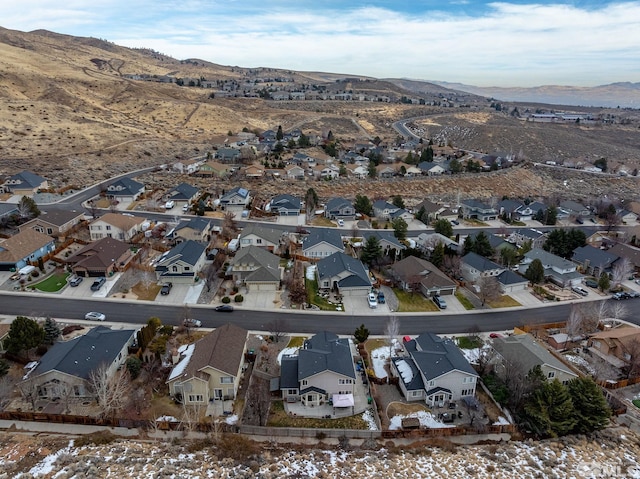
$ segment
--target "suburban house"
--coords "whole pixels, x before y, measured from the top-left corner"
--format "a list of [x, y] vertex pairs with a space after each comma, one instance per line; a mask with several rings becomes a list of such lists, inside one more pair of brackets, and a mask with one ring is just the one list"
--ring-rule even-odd
[[421, 250], [427, 252], [432, 252], [437, 245], [441, 243], [447, 248], [457, 251], [460, 246], [457, 242], [446, 236], [442, 235], [438, 233], [420, 233], [416, 239], [416, 247]]
[[206, 217], [197, 217], [179, 221], [181, 222], [167, 233], [166, 237], [172, 240], [176, 243], [179, 243], [190, 240], [207, 244], [210, 242], [212, 234], [212, 228], [210, 219]]
[[388, 256], [393, 259], [396, 259], [401, 251], [406, 249], [406, 246], [399, 241], [395, 236], [393, 230], [367, 230], [362, 233], [364, 243], [371, 237], [376, 237], [384, 255]]
[[626, 258], [631, 264], [633, 268], [633, 272], [637, 275], [640, 275], [640, 248], [635, 247], [627, 244], [621, 243], [617, 243], [608, 250], [609, 253], [617, 256], [621, 258]]
[[193, 284], [198, 278], [198, 274], [204, 265], [206, 258], [206, 246], [193, 240], [186, 240], [167, 252], [163, 253], [155, 263], [155, 269], [156, 275], [159, 281], [186, 284]]
[[248, 179], [254, 179], [261, 178], [265, 175], [265, 170], [262, 166], [254, 165], [250, 165], [241, 169], [241, 173]]
[[128, 244], [114, 238], [106, 237], [89, 244], [77, 251], [72, 255], [64, 260], [71, 268], [74, 273], [79, 276], [100, 277], [100, 276], [109, 277], [122, 268], [135, 256]]
[[334, 220], [341, 219], [348, 220], [352, 220], [355, 218], [356, 212], [352, 202], [342, 197], [334, 197], [327, 201], [325, 208], [325, 217]]
[[21, 172], [8, 177], [2, 185], [4, 192], [11, 193], [17, 196], [26, 196], [31, 197], [40, 190], [48, 188], [48, 180], [27, 170]]
[[308, 258], [313, 259], [325, 258], [337, 252], [344, 252], [344, 245], [339, 231], [331, 228], [317, 228], [312, 230], [310, 234], [305, 237], [302, 242], [302, 255]]
[[534, 219], [540, 209], [546, 210], [546, 206], [544, 204], [535, 202], [528, 204], [526, 204], [520, 200], [506, 199], [499, 202], [497, 206], [500, 215], [511, 221], [518, 221], [522, 222]]
[[375, 217], [382, 220], [391, 220], [391, 215], [402, 209], [384, 200], [377, 200], [373, 202], [373, 212]]
[[337, 252], [328, 257], [321, 259], [317, 264], [317, 277], [319, 289], [330, 289], [336, 291], [345, 296], [360, 296], [364, 297], [370, 292], [372, 284], [367, 270], [361, 261], [341, 252]]
[[208, 405], [211, 400], [234, 400], [238, 391], [243, 369], [248, 331], [232, 324], [227, 324], [217, 328], [199, 340], [192, 344], [182, 346], [179, 350], [171, 352], [174, 359], [174, 366], [167, 380], [170, 395], [176, 400], [186, 405]]
[[32, 229], [55, 238], [62, 238], [75, 226], [81, 223], [84, 219], [84, 212], [80, 211], [68, 210], [56, 208], [43, 208], [39, 216], [23, 224], [18, 227], [20, 231], [28, 229]]
[[198, 172], [200, 165], [200, 160], [190, 159], [192, 160], [179, 160], [173, 164], [173, 169], [181, 174], [185, 174], [190, 175]]
[[577, 286], [581, 283], [584, 276], [578, 272], [576, 264], [570, 261], [541, 249], [533, 249], [524, 255], [523, 260], [519, 267], [519, 272], [524, 275], [531, 263], [536, 259], [540, 260], [544, 269], [544, 276], [546, 280], [563, 287], [568, 287]]
[[0, 203], [0, 219], [5, 218], [9, 218], [12, 216], [19, 216], [18, 205], [16, 204], [4, 203]]
[[116, 213], [107, 213], [90, 223], [89, 227], [90, 237], [93, 242], [103, 238], [113, 238], [126, 242], [131, 241], [134, 236], [143, 230], [143, 226], [146, 221], [144, 218]]
[[535, 341], [531, 335], [527, 334], [522, 334], [493, 339], [493, 348], [500, 356], [503, 361], [509, 363], [509, 366], [505, 366], [504, 363], [496, 365], [496, 373], [503, 376], [508, 368], [516, 368], [522, 377], [526, 377], [529, 372], [537, 366], [540, 366], [544, 377], [550, 380], [558, 379], [563, 384], [568, 384], [569, 381], [578, 377], [578, 374], [558, 359], [548, 350], [542, 345]]
[[241, 155], [241, 151], [236, 148], [219, 148], [215, 153], [214, 158], [220, 162], [233, 163], [240, 159]]
[[430, 223], [434, 221], [439, 218], [439, 213], [447, 209], [447, 207], [432, 202], [428, 200], [424, 200], [419, 203], [413, 208], [415, 212], [423, 212], [427, 216], [426, 220]]
[[395, 176], [396, 174], [396, 170], [393, 165], [385, 164], [383, 163], [376, 166], [376, 172], [378, 177], [383, 178], [391, 178]]
[[363, 165], [359, 164], [350, 164], [345, 166], [350, 176], [359, 179], [366, 179], [368, 176], [368, 168]]
[[501, 293], [504, 294], [514, 293], [520, 291], [524, 291], [527, 289], [529, 282], [525, 277], [515, 272], [508, 269], [506, 269], [498, 275], [497, 278]]
[[621, 327], [602, 331], [592, 335], [588, 341], [588, 345], [592, 351], [618, 367], [622, 367], [629, 364], [633, 360], [635, 360], [634, 355], [640, 354], [640, 328], [634, 327]]
[[132, 202], [137, 200], [145, 191], [145, 185], [127, 177], [124, 177], [117, 180], [108, 186], [106, 193], [107, 197], [120, 202]]
[[136, 330], [111, 329], [103, 326], [96, 326], [85, 334], [69, 340], [56, 342], [42, 357], [35, 368], [29, 372], [18, 386], [27, 397], [35, 393], [38, 399], [59, 400], [65, 402], [72, 398], [94, 398], [96, 394], [93, 390], [91, 378], [93, 373], [102, 367], [107, 367], [107, 377], [113, 376], [124, 364], [128, 356], [128, 348], [134, 344], [136, 337]]
[[587, 217], [592, 215], [592, 211], [583, 205], [577, 202], [571, 200], [562, 201], [559, 205], [559, 210], [560, 210], [570, 217]]
[[249, 290], [256, 291], [275, 291], [279, 289], [281, 277], [281, 270], [279, 264], [281, 258], [263, 248], [256, 246], [249, 246], [240, 249], [233, 258], [230, 263], [227, 273], [232, 275], [235, 284], [244, 284]]
[[197, 187], [190, 185], [186, 183], [181, 183], [168, 191], [163, 197], [164, 202], [173, 201], [178, 205], [188, 205], [193, 204], [196, 200], [198, 196], [199, 190]]
[[36, 262], [41, 258], [55, 250], [55, 242], [53, 238], [49, 236], [32, 229], [26, 229], [6, 239], [0, 239], [0, 271], [18, 270], [23, 267]]
[[292, 402], [301, 401], [303, 405], [310, 407], [317, 406], [330, 401], [335, 405], [353, 406], [355, 384], [357, 380], [352, 350], [348, 339], [339, 337], [333, 333], [327, 332], [321, 332], [304, 341], [303, 345], [296, 355], [286, 355], [282, 357], [280, 375], [280, 388], [284, 402]]
[[0, 324], [0, 353], [4, 353], [6, 350], [6, 340], [8, 339], [9, 335], [10, 328], [10, 324]]
[[461, 210], [464, 219], [476, 219], [482, 221], [496, 220], [499, 212], [488, 204], [476, 199], [468, 199], [461, 202]]
[[[490, 245], [494, 252], [495, 257], [500, 257], [500, 251], [504, 249], [508, 249], [517, 250], [516, 246], [500, 237], [495, 234], [489, 233], [484, 233], [487, 237]], [[475, 241], [479, 233], [472, 233], [467, 236], [467, 238], [470, 238]]]
[[304, 180], [305, 176], [305, 169], [300, 166], [294, 164], [292, 165], [287, 165], [285, 168], [285, 175], [287, 179], [298, 180]]
[[571, 259], [574, 263], [578, 264], [583, 273], [599, 277], [602, 272], [610, 272], [613, 265], [619, 258], [618, 256], [610, 252], [599, 249], [589, 245], [585, 245], [574, 250]]
[[251, 197], [249, 192], [246, 188], [236, 187], [221, 196], [219, 200], [221, 209], [224, 211], [240, 211], [246, 209], [250, 203]]
[[229, 166], [212, 160], [210, 160], [200, 165], [198, 172], [198, 176], [207, 177], [223, 177], [227, 175], [230, 170]]
[[515, 243], [518, 247], [522, 247], [524, 245], [528, 242], [531, 242], [531, 249], [537, 249], [535, 248], [541, 249], [546, 241], [548, 235], [544, 232], [540, 231], [530, 228], [525, 229], [519, 229], [512, 232], [508, 238], [510, 242]]
[[298, 198], [288, 194], [281, 194], [273, 197], [269, 204], [269, 210], [281, 216], [299, 216], [301, 209], [301, 200]]
[[258, 223], [250, 223], [242, 229], [239, 238], [239, 245], [241, 249], [250, 246], [255, 246], [263, 248], [272, 253], [278, 254], [282, 245], [286, 243], [287, 234], [286, 230]]
[[478, 375], [452, 340], [448, 338], [442, 338], [432, 333], [423, 333], [414, 339], [404, 343], [406, 355], [391, 358], [391, 367], [393, 375], [400, 378], [399, 386], [407, 401], [424, 401], [431, 406], [444, 406], [447, 402], [456, 401], [475, 396]]
[[432, 297], [436, 295], [451, 295], [456, 292], [457, 283], [447, 276], [431, 263], [423, 259], [412, 256], [409, 256], [395, 263], [389, 267], [390, 276], [392, 276], [401, 288], [406, 291], [420, 292], [427, 297]]
[[473, 252], [470, 252], [461, 258], [461, 273], [465, 280], [471, 282], [476, 282], [482, 277], [498, 277], [505, 269], [505, 268], [488, 259]]

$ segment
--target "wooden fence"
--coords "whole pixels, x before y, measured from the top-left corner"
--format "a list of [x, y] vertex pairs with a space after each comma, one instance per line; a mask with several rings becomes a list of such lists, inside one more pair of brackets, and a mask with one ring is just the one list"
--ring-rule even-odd
[[640, 383], [640, 377], [630, 379], [624, 379], [616, 381], [610, 381], [600, 380], [596, 381], [598, 385], [606, 389], [617, 389]]

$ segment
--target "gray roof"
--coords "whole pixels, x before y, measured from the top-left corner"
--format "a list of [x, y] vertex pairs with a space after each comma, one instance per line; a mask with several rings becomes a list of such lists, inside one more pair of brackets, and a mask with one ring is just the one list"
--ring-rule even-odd
[[566, 211], [579, 213], [584, 211], [588, 209], [583, 205], [579, 203], [572, 200], [564, 200], [566, 201], [562, 201], [559, 205], [560, 208]]
[[352, 355], [348, 339], [341, 339], [333, 333], [327, 332], [320, 332], [304, 342], [303, 348], [299, 350], [298, 357], [298, 381], [300, 381], [314, 375], [328, 370], [347, 377], [355, 378], [355, 373]]
[[592, 267], [601, 267], [605, 269], [609, 268], [613, 263], [620, 258], [614, 254], [589, 245], [587, 245], [576, 248], [573, 252], [572, 261], [583, 264], [588, 261]]
[[[502, 247], [508, 247], [514, 249], [516, 248], [516, 246], [506, 241], [502, 238], [494, 234], [490, 233], [489, 234], [485, 233], [488, 239], [490, 245], [494, 250], [498, 249]], [[475, 240], [479, 232], [477, 233], [473, 233], [467, 236]]]
[[[127, 177], [123, 177], [110, 184], [108, 187], [108, 194], [114, 196], [127, 196], [134, 195], [140, 192], [144, 187], [144, 185], [132, 179]], [[121, 189], [115, 189], [113, 188], [120, 185]]]
[[462, 205], [464, 205], [470, 208], [477, 209], [487, 210], [491, 210], [496, 211], [491, 206], [477, 199], [467, 199], [461, 201]]
[[546, 233], [530, 228], [526, 228], [528, 229], [517, 229], [516, 234], [520, 235], [520, 236], [534, 240], [546, 235]]
[[197, 187], [190, 185], [186, 183], [182, 183], [171, 189], [167, 194], [167, 198], [174, 200], [190, 200], [193, 196], [197, 194], [199, 190]]
[[468, 265], [481, 272], [499, 269], [505, 269], [505, 268], [490, 260], [471, 251], [462, 258], [462, 262]]
[[160, 258], [157, 263], [160, 266], [169, 267], [167, 266], [179, 260], [194, 267], [204, 253], [206, 246], [193, 240], [188, 240], [177, 245], [169, 251], [165, 252]]
[[272, 243], [277, 245], [282, 237], [286, 230], [281, 228], [270, 226], [265, 225], [258, 223], [250, 223], [245, 227], [243, 228], [239, 238], [241, 239], [249, 235], [254, 235], [266, 240]]
[[344, 248], [341, 235], [337, 229], [329, 228], [316, 228], [311, 230], [310, 234], [305, 237], [302, 243], [302, 249], [305, 250], [323, 242], [327, 243], [337, 248], [342, 251]]
[[423, 333], [413, 340], [406, 343], [407, 348], [416, 365], [423, 375], [426, 380], [434, 379], [455, 370], [467, 373], [474, 376], [479, 376], [474, 369], [473, 369], [460, 350], [452, 340], [447, 338], [442, 338], [432, 333]]
[[387, 209], [392, 210], [396, 210], [400, 209], [400, 208], [391, 203], [388, 202], [384, 200], [375, 200], [372, 205], [374, 209], [378, 209], [382, 210]]
[[376, 237], [380, 241], [384, 241], [388, 242], [392, 244], [397, 248], [402, 250], [406, 249], [405, 245], [400, 242], [395, 236], [393, 231], [389, 230], [369, 230], [362, 233], [364, 239], [367, 240], [372, 236]]
[[136, 330], [113, 330], [104, 326], [98, 326], [93, 328], [86, 334], [67, 341], [56, 342], [42, 358], [39, 364], [31, 375], [33, 377], [55, 370], [87, 380], [90, 378], [90, 373], [103, 364], [111, 365], [123, 348], [131, 339]]
[[271, 211], [277, 212], [281, 209], [288, 210], [301, 210], [301, 201], [300, 199], [289, 194], [281, 194], [273, 197], [270, 203], [271, 207]]
[[211, 221], [207, 218], [199, 217], [194, 218], [190, 218], [185, 220], [181, 220], [179, 224], [175, 227], [173, 231], [173, 236], [179, 231], [183, 229], [188, 228], [192, 229], [196, 231], [202, 232], [210, 228]]
[[84, 215], [84, 211], [70, 210], [59, 208], [40, 208], [42, 214], [36, 218], [56, 226], [61, 226], [70, 221], [74, 219]]
[[520, 200], [506, 199], [499, 202], [497, 206], [498, 210], [502, 209], [509, 213], [515, 212], [518, 208], [522, 207], [524, 203]]
[[335, 197], [328, 200], [325, 206], [326, 211], [338, 210], [347, 207], [353, 207], [352, 202], [344, 198], [340, 197]]
[[11, 214], [17, 213], [18, 209], [16, 204], [4, 203], [0, 203], [0, 217]]
[[539, 248], [535, 248], [525, 254], [524, 257], [533, 261], [535, 259], [539, 259], [545, 267], [554, 267], [561, 270], [570, 269], [575, 269], [575, 264], [570, 261]]
[[40, 186], [44, 182], [48, 180], [28, 170], [25, 170], [19, 173], [18, 173], [11, 176], [6, 180], [11, 181], [20, 181], [20, 184], [14, 185], [8, 185], [11, 186], [19, 186], [21, 187], [26, 186], [34, 188]]
[[236, 187], [221, 196], [220, 200], [223, 202], [228, 201], [236, 195], [246, 199], [249, 195], [249, 191], [245, 188], [240, 187]]
[[280, 258], [263, 248], [256, 246], [249, 246], [240, 249], [231, 262], [231, 266], [242, 265], [253, 265], [257, 268], [245, 277], [245, 281], [252, 281], [256, 282], [265, 281], [279, 281], [281, 276], [279, 266]]
[[332, 278], [346, 271], [351, 273], [337, 283], [339, 287], [371, 286], [371, 282], [368, 274], [364, 266], [361, 261], [342, 252], [338, 252], [320, 260], [317, 264], [318, 277], [321, 281], [324, 278]]
[[529, 281], [522, 276], [512, 271], [507, 269], [497, 276], [498, 282], [503, 285], [510, 285], [522, 283], [526, 283]]
[[572, 375], [577, 376], [575, 373], [549, 352], [546, 348], [539, 344], [528, 334], [522, 334], [520, 335], [514, 335], [502, 338], [497, 338], [493, 340], [493, 347], [505, 360], [515, 362], [523, 367], [523, 373], [527, 373], [536, 366], [545, 364], [548, 365]]

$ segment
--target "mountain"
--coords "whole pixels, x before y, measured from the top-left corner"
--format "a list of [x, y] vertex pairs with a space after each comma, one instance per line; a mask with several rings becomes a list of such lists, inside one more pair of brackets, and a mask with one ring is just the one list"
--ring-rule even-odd
[[534, 87], [483, 87], [443, 81], [431, 81], [429, 82], [446, 88], [470, 93], [503, 101], [537, 103], [560, 105], [605, 107], [610, 108], [640, 108], [640, 83], [622, 82], [590, 87], [585, 87], [550, 85]]

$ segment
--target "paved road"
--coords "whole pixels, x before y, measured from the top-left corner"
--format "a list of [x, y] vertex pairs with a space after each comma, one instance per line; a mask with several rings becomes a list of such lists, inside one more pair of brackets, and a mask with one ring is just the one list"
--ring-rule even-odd
[[[109, 321], [143, 324], [151, 317], [158, 317], [166, 324], [178, 325], [183, 317], [184, 309], [182, 305], [157, 304], [148, 302], [111, 299], [107, 300], [62, 298], [42, 293], [0, 292], [0, 314], [11, 315], [43, 316], [48, 315], [55, 318], [75, 320], [83, 320], [86, 311], [99, 311], [105, 313]], [[315, 333], [326, 330], [339, 334], [352, 334], [357, 326], [364, 323], [372, 334], [383, 335], [387, 316], [369, 315], [364, 307], [361, 314], [308, 312], [304, 313], [288, 310], [262, 310], [256, 311], [236, 308], [233, 313], [217, 313], [209, 305], [190, 305], [192, 317], [202, 320], [204, 327], [217, 327], [230, 321], [249, 330], [270, 331], [270, 323], [278, 320], [283, 323], [281, 330], [294, 333]], [[440, 334], [450, 334], [464, 332], [476, 327], [483, 331], [495, 331], [511, 329], [520, 325], [565, 321], [568, 316], [571, 303], [540, 307], [500, 310], [475, 311], [463, 314], [427, 313], [420, 314], [398, 313], [403, 334], [417, 334], [428, 331]], [[629, 308], [629, 321], [640, 326], [640, 299], [626, 301], [625, 305]]]

